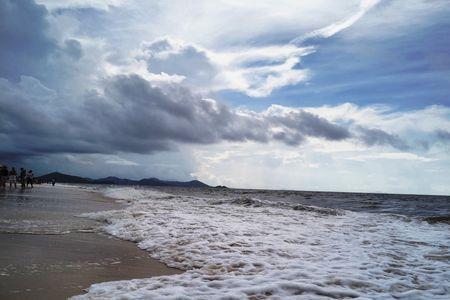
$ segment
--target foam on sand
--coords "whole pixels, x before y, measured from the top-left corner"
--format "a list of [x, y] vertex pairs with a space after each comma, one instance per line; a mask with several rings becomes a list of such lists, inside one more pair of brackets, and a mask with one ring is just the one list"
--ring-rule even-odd
[[110, 188], [105, 191], [107, 196], [126, 200], [131, 203], [126, 209], [120, 210], [85, 214], [86, 217], [107, 222], [105, 229], [108, 233], [123, 239], [137, 242], [139, 247], [148, 251], [152, 257], [161, 260], [170, 266], [187, 270], [184, 274], [126, 281], [110, 282], [92, 285], [87, 294], [79, 296], [75, 299], [137, 298], [156, 299], [319, 299], [356, 297], [375, 299], [396, 298], [419, 299], [448, 299], [450, 294], [450, 232], [447, 224], [431, 224], [391, 215], [360, 213], [309, 208], [294, 209], [285, 205], [275, 206], [262, 203], [254, 205], [248, 200], [225, 199], [217, 200], [188, 196], [177, 196], [152, 190], [128, 187], [124, 188]]

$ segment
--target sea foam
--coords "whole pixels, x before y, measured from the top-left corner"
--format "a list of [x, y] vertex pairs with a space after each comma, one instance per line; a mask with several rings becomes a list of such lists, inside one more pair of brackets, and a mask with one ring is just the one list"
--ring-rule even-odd
[[85, 214], [84, 216], [107, 223], [104, 228], [106, 232], [122, 239], [133, 241], [152, 256], [170, 266], [186, 270], [183, 274], [125, 281], [109, 282], [91, 285], [87, 294], [78, 296], [73, 299], [321, 299], [338, 298], [381, 299], [391, 298], [402, 299], [450, 299], [450, 232], [447, 224], [431, 224], [391, 215], [342, 211], [310, 207], [292, 207], [288, 205], [270, 205], [256, 199], [210, 199], [206, 197], [174, 195], [144, 188], [124, 187], [104, 190], [107, 196], [128, 201], [126, 209]]

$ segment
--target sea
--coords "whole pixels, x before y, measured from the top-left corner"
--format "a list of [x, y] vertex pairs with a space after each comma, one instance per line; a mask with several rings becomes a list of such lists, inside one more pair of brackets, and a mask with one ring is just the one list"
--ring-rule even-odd
[[173, 267], [185, 270], [183, 274], [113, 282], [106, 282], [92, 285], [85, 294], [73, 299], [329, 299], [450, 299], [450, 196], [437, 196], [262, 190], [173, 188], [167, 187], [157, 188], [126, 186], [78, 186], [83, 189], [92, 189], [125, 204], [122, 209], [83, 214], [81, 217], [103, 222], [103, 231], [116, 237], [134, 242], [151, 256]]

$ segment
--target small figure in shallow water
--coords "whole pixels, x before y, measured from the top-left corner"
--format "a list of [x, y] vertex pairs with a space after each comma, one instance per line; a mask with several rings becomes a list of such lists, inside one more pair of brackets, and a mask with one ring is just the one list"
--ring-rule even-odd
[[4, 188], [6, 188], [6, 183], [8, 182], [9, 174], [8, 169], [6, 165], [3, 165], [0, 169], [0, 186]]
[[10, 172], [9, 173], [9, 184], [11, 189], [13, 184], [14, 184], [14, 188], [18, 187], [17, 186], [17, 173], [15, 169], [16, 168], [12, 168]]
[[55, 187], [56, 180], [54, 179], [53, 178], [51, 182], [53, 187], [54, 185]]
[[28, 187], [30, 184], [32, 189], [33, 188], [34, 176], [33, 171], [31, 170], [29, 170], [26, 176], [26, 186]]
[[26, 188], [26, 170], [23, 168], [21, 168], [20, 171], [20, 176], [21, 188], [24, 189]]

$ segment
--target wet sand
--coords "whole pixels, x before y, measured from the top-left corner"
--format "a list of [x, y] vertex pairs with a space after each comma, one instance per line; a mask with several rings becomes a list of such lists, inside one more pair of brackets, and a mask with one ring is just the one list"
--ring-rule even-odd
[[31, 189], [13, 189], [4, 191], [0, 190], [0, 232], [5, 233], [27, 233], [50, 234], [56, 234], [81, 231], [95, 231], [101, 224], [85, 218], [76, 217], [79, 215], [86, 212], [119, 209], [122, 205], [109, 198], [102, 197], [101, 194], [86, 190], [82, 190], [72, 187], [41, 185]]
[[107, 281], [149, 277], [154, 276], [177, 274], [182, 271], [167, 266], [149, 257], [148, 253], [139, 249], [134, 243], [124, 241], [99, 233], [98, 229], [102, 224], [75, 216], [84, 212], [121, 208], [121, 205], [96, 193], [69, 188], [41, 186], [32, 190], [0, 192], [0, 299], [64, 299], [73, 295], [82, 294], [84, 289], [95, 283]]

